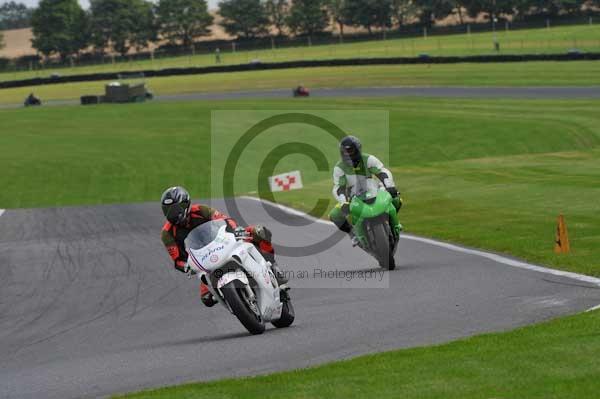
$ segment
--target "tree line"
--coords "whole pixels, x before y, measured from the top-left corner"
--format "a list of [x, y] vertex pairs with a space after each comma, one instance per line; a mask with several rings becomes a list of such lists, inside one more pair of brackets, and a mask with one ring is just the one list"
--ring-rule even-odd
[[[336, 25], [342, 39], [347, 26], [365, 28], [371, 35], [376, 30], [400, 29], [408, 24], [417, 23], [424, 26], [430, 26], [450, 15], [456, 15], [461, 24], [465, 17], [484, 16], [488, 19], [509, 17], [520, 19], [543, 16], [548, 17], [569, 14], [579, 14], [600, 7], [600, 0], [223, 0], [219, 3], [218, 22], [228, 34], [238, 38], [249, 39], [271, 35], [276, 36], [298, 35], [310, 38], [326, 31], [332, 24]], [[140, 50], [152, 43], [167, 41], [170, 45], [189, 47], [199, 38], [210, 35], [215, 17], [209, 12], [206, 0], [160, 0], [153, 2], [146, 0], [90, 0], [90, 9], [86, 11], [81, 8], [77, 0], [41, 0], [38, 7], [29, 14], [33, 35], [32, 46], [45, 56], [58, 55], [64, 59], [89, 49], [97, 53], [114, 52], [125, 55], [133, 48]], [[0, 22], [5, 19], [0, 8]], [[15, 9], [16, 3], [12, 2], [10, 9]]]
[[25, 5], [14, 1], [10, 1], [0, 5], [0, 30], [4, 30], [25, 28], [30, 26], [30, 22], [33, 9], [29, 8]]

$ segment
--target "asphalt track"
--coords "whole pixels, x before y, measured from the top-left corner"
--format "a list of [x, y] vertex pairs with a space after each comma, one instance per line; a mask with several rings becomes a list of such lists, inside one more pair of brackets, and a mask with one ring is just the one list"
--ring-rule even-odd
[[[0, 398], [68, 398], [93, 397], [184, 382], [263, 373], [306, 366], [377, 351], [442, 342], [487, 331], [499, 331], [585, 310], [600, 303], [600, 280], [570, 278], [510, 266], [495, 259], [414, 239], [402, 239], [396, 257], [398, 270], [383, 274], [383, 280], [323, 276], [324, 271], [380, 271], [372, 260], [345, 239], [313, 256], [299, 256], [303, 250], [295, 249], [295, 256], [280, 256], [280, 263], [290, 272], [308, 271], [307, 276], [294, 275], [291, 282], [297, 318], [292, 328], [280, 330], [271, 327], [261, 336], [249, 336], [235, 318], [219, 305], [208, 310], [199, 301], [198, 282], [174, 270], [158, 238], [162, 220], [158, 204], [147, 204], [6, 211], [0, 218]], [[307, 245], [323, 241], [334, 232], [334, 228], [249, 199], [240, 199], [237, 204], [248, 223], [265, 222], [274, 232], [276, 247]], [[212, 201], [212, 205], [226, 209], [222, 201]]]
[[[376, 87], [354, 88], [324, 88], [311, 90], [311, 97], [316, 98], [349, 97], [361, 97], [365, 98], [376, 97], [431, 97], [460, 98], [502, 98], [525, 99], [589, 99], [600, 98], [600, 87], [592, 86], [588, 87]], [[194, 93], [170, 95], [157, 95], [154, 101], [202, 101], [257, 99], [282, 98], [292, 98], [292, 89], [273, 89], [271, 90], [262, 90], [216, 93]], [[79, 100], [73, 99], [71, 100], [52, 100], [44, 102], [44, 106], [54, 106], [79, 105]], [[20, 108], [23, 104], [0, 104], [0, 108]]]

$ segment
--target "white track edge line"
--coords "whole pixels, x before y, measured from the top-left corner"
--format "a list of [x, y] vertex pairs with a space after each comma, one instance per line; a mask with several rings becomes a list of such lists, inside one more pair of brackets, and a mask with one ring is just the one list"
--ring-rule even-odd
[[[483, 257], [498, 263], [504, 264], [509, 266], [557, 276], [564, 277], [600, 286], [600, 278], [580, 274], [572, 272], [558, 270], [531, 264], [492, 253], [479, 250], [464, 248], [460, 246], [431, 239], [407, 234], [403, 234], [401, 238], [424, 243], [440, 247], [457, 252]], [[332, 222], [316, 218], [301, 211], [280, 204], [254, 197], [248, 196], [243, 196], [240, 198], [266, 203], [283, 211], [293, 215], [303, 217], [318, 223], [333, 225]]]
[[586, 312], [590, 312], [600, 309], [600, 304], [598, 305], [597, 305], [586, 310]]

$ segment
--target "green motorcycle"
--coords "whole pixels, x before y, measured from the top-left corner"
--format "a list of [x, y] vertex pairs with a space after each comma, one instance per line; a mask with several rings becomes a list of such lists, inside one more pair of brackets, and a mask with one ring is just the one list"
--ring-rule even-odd
[[386, 190], [380, 190], [378, 185], [371, 179], [364, 179], [356, 188], [349, 205], [349, 220], [353, 227], [353, 232], [361, 248], [376, 258], [382, 268], [390, 270], [395, 269], [395, 263], [394, 254], [397, 248], [401, 228], [399, 222], [396, 208], [392, 202], [392, 197]]

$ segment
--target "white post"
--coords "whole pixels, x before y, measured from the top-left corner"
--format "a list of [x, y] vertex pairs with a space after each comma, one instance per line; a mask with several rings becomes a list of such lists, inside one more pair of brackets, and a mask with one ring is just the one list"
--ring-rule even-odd
[[423, 27], [423, 35], [424, 39], [427, 39], [427, 27]]
[[467, 26], [467, 35], [469, 35], [470, 37], [471, 31], [471, 27], [469, 23]]
[[589, 25], [592, 25], [593, 24], [593, 20], [591, 15], [589, 18]]
[[549, 29], [550, 29], [550, 19], [546, 19], [546, 28]]
[[496, 24], [498, 20], [495, 14], [493, 14], [492, 16], [492, 20], [493, 38], [493, 42], [495, 51], [498, 51], [498, 41], [496, 29]]
[[509, 24], [508, 20], [506, 21], [505, 22], [505, 31], [508, 32], [509, 30]]
[[232, 52], [235, 53], [236, 51], [236, 46], [235, 42], [230, 43], [232, 44]]

